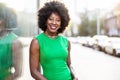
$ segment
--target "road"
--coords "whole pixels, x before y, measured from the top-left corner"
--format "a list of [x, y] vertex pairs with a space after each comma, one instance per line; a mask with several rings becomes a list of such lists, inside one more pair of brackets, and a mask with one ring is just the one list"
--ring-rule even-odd
[[[120, 80], [120, 58], [112, 56], [109, 55], [102, 52], [97, 51], [90, 48], [84, 47], [79, 44], [73, 44], [72, 42], [71, 47], [71, 58], [72, 64], [77, 75], [79, 79], [80, 80]], [[23, 66], [23, 70], [22, 77], [21, 77], [17, 80], [35, 80], [30, 76], [29, 67], [29, 45], [24, 48], [24, 53], [23, 62], [24, 60]]]
[[102, 52], [97, 51], [90, 48], [84, 47], [78, 44], [72, 44], [72, 48], [71, 53], [72, 63], [74, 67], [76, 73], [79, 78], [79, 80], [120, 80], [120, 58], [109, 55]]

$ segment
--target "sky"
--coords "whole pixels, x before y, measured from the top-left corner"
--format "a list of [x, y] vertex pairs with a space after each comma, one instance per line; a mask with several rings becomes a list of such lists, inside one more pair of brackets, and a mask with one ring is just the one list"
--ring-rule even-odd
[[80, 13], [85, 11], [86, 8], [88, 11], [92, 11], [96, 9], [100, 9], [102, 11], [103, 10], [107, 10], [108, 11], [114, 8], [117, 3], [120, 2], [120, 0], [62, 0], [66, 5], [68, 8], [70, 12], [71, 16], [71, 18], [74, 20], [72, 21], [79, 22], [81, 21], [77, 18], [79, 17], [75, 15], [78, 15], [75, 13]]
[[36, 0], [0, 0], [0, 2], [2, 2], [6, 4], [7, 6], [12, 8], [16, 10], [17, 11], [22, 11], [31, 12], [35, 12], [37, 7], [36, 6]]
[[[80, 12], [84, 11], [85, 7], [86, 8], [89, 10], [93, 10], [97, 8], [104, 9], [112, 8], [117, 2], [120, 2], [120, 0], [59, 0], [63, 2], [64, 2], [67, 7], [71, 10], [74, 11], [75, 8], [75, 11]], [[27, 9], [35, 11], [33, 10], [36, 10], [36, 5], [35, 7], [36, 1], [37, 0], [0, 0], [0, 2], [4, 2], [8, 4], [9, 4], [9, 6], [13, 7], [18, 10], [26, 10], [24, 9], [28, 10]], [[50, 1], [48, 0], [40, 0], [40, 2], [42, 6], [45, 1]]]
[[[105, 10], [109, 10], [113, 8], [116, 4], [116, 3], [120, 2], [120, 0], [59, 0], [65, 4], [69, 11], [70, 15], [73, 19], [74, 20], [79, 21], [76, 15], [76, 13], [80, 13], [85, 11], [85, 9], [89, 10], [90, 11], [97, 9]], [[18, 11], [23, 11], [23, 10], [27, 12], [34, 13], [36, 13], [37, 9], [36, 2], [38, 0], [0, 0], [0, 2], [3, 2], [7, 4], [8, 6], [13, 8], [17, 10]], [[45, 1], [50, 1], [48, 0], [40, 0], [40, 7], [44, 5]]]
[[[76, 2], [79, 8], [81, 7], [81, 9], [88, 8], [86, 9], [90, 10], [97, 9], [97, 8], [102, 9], [109, 9], [113, 8], [116, 4], [116, 2], [117, 4], [120, 0], [77, 0]], [[82, 3], [84, 4], [79, 4]], [[81, 11], [82, 11], [83, 10], [81, 10]]]
[[[68, 3], [68, 0], [63, 0], [67, 2], [64, 2], [68, 5], [70, 6], [68, 7], [73, 7], [73, 5], [74, 5], [75, 8], [76, 6], [76, 11], [80, 12], [84, 11], [85, 7], [86, 8], [89, 10], [99, 9], [97, 8], [102, 9], [109, 9], [113, 8], [116, 4], [116, 3], [120, 2], [120, 0], [70, 0], [71, 2], [72, 3]], [[72, 4], [72, 5], [71, 6], [71, 4]], [[73, 4], [73, 3], [74, 3], [74, 4]]]

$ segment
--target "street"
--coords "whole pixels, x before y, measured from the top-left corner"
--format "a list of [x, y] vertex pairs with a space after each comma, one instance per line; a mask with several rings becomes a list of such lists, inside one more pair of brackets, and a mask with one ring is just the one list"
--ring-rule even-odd
[[119, 77], [120, 73], [120, 58], [109, 55], [102, 52], [97, 51], [90, 48], [84, 47], [78, 44], [72, 44], [72, 48], [71, 52], [72, 62], [73, 65], [77, 75], [78, 75], [79, 79], [80, 80], [120, 80], [120, 75]]
[[[72, 42], [71, 47], [71, 58], [72, 64], [77, 75], [79, 79], [80, 80], [120, 80], [120, 58], [109, 55], [102, 52], [97, 51], [90, 48], [84, 47], [79, 44], [73, 44]], [[29, 70], [29, 45], [24, 48], [23, 66], [23, 71], [22, 76], [17, 80], [34, 80], [31, 76]]]

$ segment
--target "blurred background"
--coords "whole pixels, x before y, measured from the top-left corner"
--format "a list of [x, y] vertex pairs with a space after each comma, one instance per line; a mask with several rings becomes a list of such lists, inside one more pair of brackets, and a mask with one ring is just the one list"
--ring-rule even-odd
[[[98, 34], [102, 34], [110, 36], [120, 36], [120, 5], [119, 0], [110, 0], [106, 1], [100, 0], [69, 0], [57, 0], [63, 2], [69, 10], [70, 15], [71, 19], [68, 29], [66, 30], [64, 34], [67, 36], [75, 36], [73, 37], [80, 36], [92, 36]], [[37, 14], [37, 10], [41, 7], [43, 6], [46, 1], [52, 1], [50, 0], [14, 0], [0, 0], [0, 2], [2, 2], [6, 4], [8, 6], [13, 8], [17, 11], [18, 27], [16, 31], [15, 29], [15, 33], [19, 35], [20, 36], [26, 36], [24, 37], [34, 36], [34, 35], [39, 33], [40, 31], [37, 30]]]
[[[63, 34], [71, 41], [72, 45], [71, 56], [72, 54], [72, 62], [76, 72], [79, 78], [79, 80], [120, 80], [120, 58], [119, 60], [120, 52], [120, 1], [118, 0], [55, 0], [58, 1], [63, 2], [66, 6], [68, 8], [71, 20], [70, 21], [69, 25]], [[0, 3], [4, 3], [5, 4], [9, 7], [14, 9], [16, 11], [17, 17], [17, 27], [13, 32], [17, 34], [20, 38], [20, 40], [23, 44], [24, 45], [23, 62], [23, 66], [22, 76], [17, 80], [33, 80], [30, 74], [29, 69], [29, 46], [32, 38], [36, 35], [42, 32], [37, 26], [37, 11], [43, 6], [45, 2], [50, 1], [54, 1], [52, 0], [0, 0]]]

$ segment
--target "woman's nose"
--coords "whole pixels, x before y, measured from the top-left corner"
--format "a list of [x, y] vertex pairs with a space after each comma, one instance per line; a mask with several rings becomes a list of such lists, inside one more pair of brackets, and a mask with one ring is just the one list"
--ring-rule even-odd
[[56, 22], [57, 21], [53, 20], [53, 24], [56, 24]]

